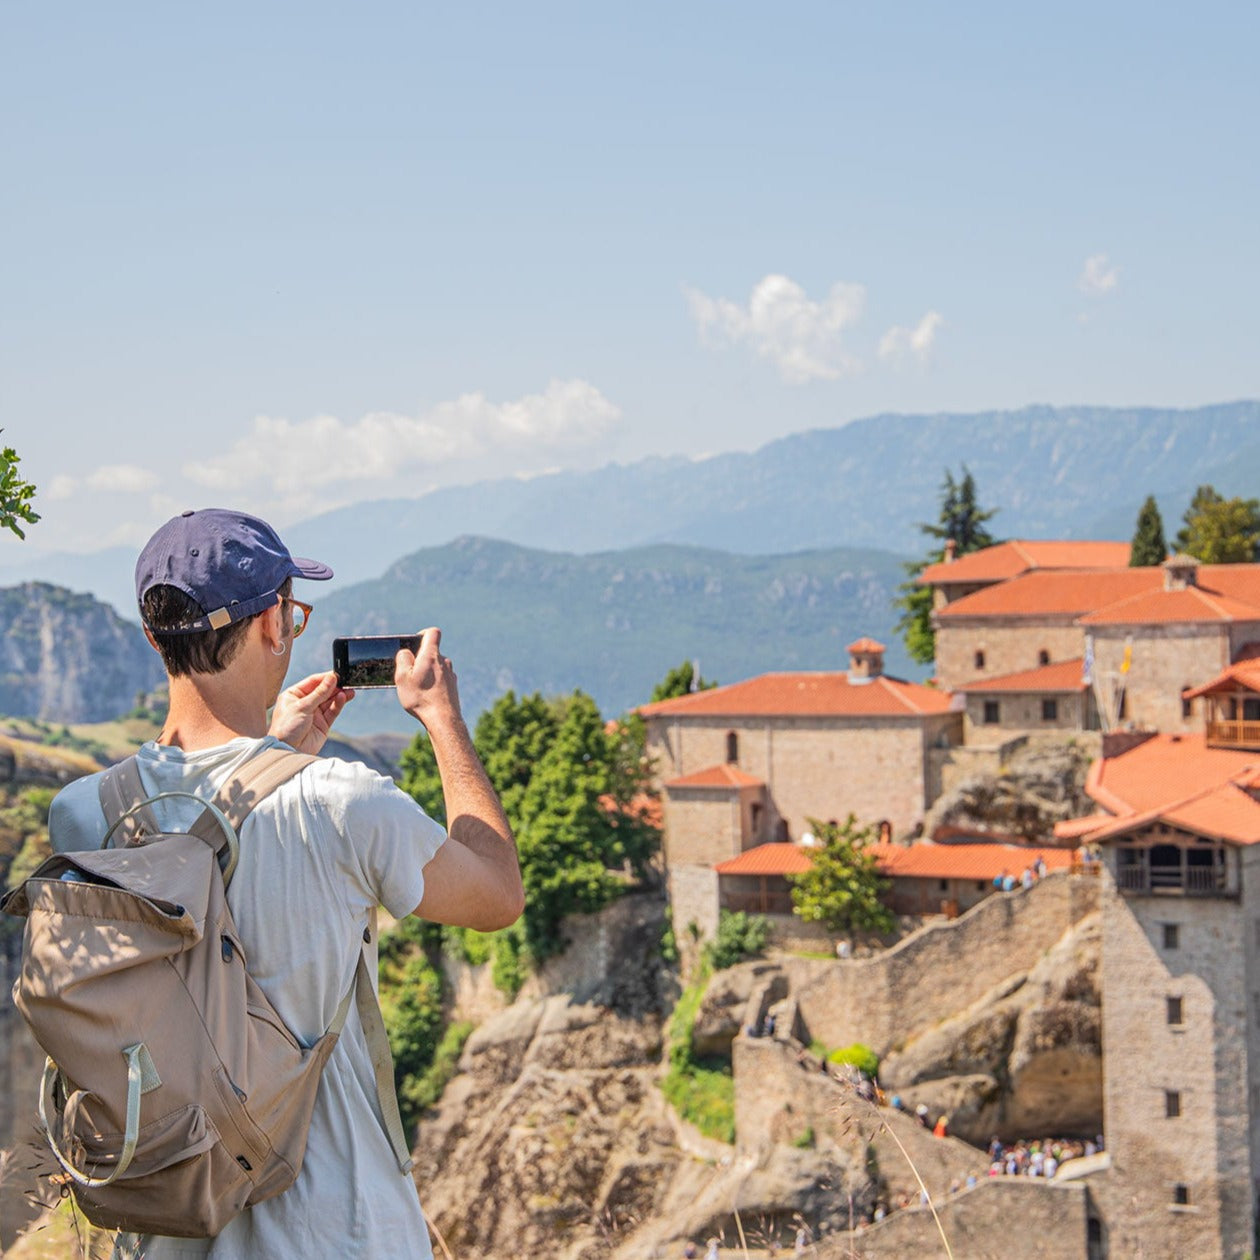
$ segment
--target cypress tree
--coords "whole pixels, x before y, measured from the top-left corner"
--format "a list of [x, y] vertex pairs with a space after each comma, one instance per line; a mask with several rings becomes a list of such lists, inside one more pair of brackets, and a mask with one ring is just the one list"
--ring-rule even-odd
[[1154, 496], [1148, 496], [1138, 514], [1134, 535], [1132, 539], [1129, 567], [1144, 567], [1162, 564], [1168, 555], [1161, 517]]

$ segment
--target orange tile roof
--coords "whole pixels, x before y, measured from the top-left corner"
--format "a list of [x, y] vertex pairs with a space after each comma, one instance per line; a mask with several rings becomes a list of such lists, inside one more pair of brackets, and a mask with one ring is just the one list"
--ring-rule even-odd
[[848, 645], [847, 649], [850, 653], [861, 652], [882, 652], [886, 651], [886, 646], [870, 637], [863, 637]]
[[1091, 798], [1115, 815], [1144, 812], [1186, 799], [1204, 789], [1237, 779], [1248, 770], [1260, 770], [1260, 754], [1243, 750], [1208, 748], [1204, 733], [1157, 735], [1120, 756], [1095, 761], [1091, 766], [1085, 787]]
[[952, 562], [944, 562], [929, 566], [920, 574], [918, 581], [927, 584], [940, 584], [1002, 581], [1036, 569], [1106, 569], [1127, 567], [1132, 544], [1121, 542], [1099, 541], [1013, 540], [961, 556]]
[[955, 618], [1001, 616], [1081, 616], [1145, 591], [1162, 588], [1163, 574], [1159, 567], [1114, 569], [1101, 571], [1033, 571], [987, 587], [964, 597], [936, 611], [935, 616], [943, 621]]
[[1251, 658], [1233, 663], [1210, 681], [1196, 688], [1186, 690], [1183, 694], [1184, 699], [1192, 699], [1204, 695], [1235, 692], [1240, 689], [1260, 692], [1260, 660]]
[[1057, 840], [1074, 840], [1079, 839], [1113, 821], [1114, 815], [1098, 813], [1092, 815], [1065, 820], [1055, 823], [1053, 833]]
[[1077, 658], [983, 680], [974, 680], [958, 686], [957, 690], [964, 693], [983, 692], [1078, 692], [1087, 689], [1083, 679], [1083, 658]]
[[728, 763], [711, 767], [671, 780], [664, 785], [666, 789], [681, 788], [711, 788], [731, 790], [747, 787], [765, 787], [763, 780], [745, 772]]
[[1181, 828], [1196, 834], [1237, 844], [1260, 843], [1260, 803], [1236, 783], [1229, 782], [1209, 787], [1185, 799], [1137, 813], [1128, 814], [1112, 819], [1089, 835], [1090, 842], [1102, 842], [1138, 831], [1157, 821]]
[[[1017, 874], [1041, 856], [1049, 869], [1065, 869], [1071, 864], [1072, 854], [1069, 850], [989, 843], [965, 844], [916, 843], [910, 846], [879, 844], [870, 846], [883, 874], [899, 878], [951, 878], [989, 881], [1005, 872]], [[774, 843], [761, 845], [713, 867], [719, 875], [782, 875], [800, 873], [810, 868], [810, 848], [793, 844]]]
[[802, 846], [789, 843], [767, 843], [745, 851], [736, 857], [717, 864], [713, 868], [717, 873], [727, 875], [764, 875], [779, 876], [803, 873], [811, 868], [809, 850]]
[[1041, 856], [1050, 870], [1069, 868], [1073, 856], [1071, 850], [992, 843], [957, 844], [918, 843], [908, 846], [872, 845], [882, 872], [890, 877], [950, 878], [989, 881], [1005, 872], [1017, 875]]
[[1143, 592], [1118, 601], [1080, 618], [1082, 625], [1218, 622], [1225, 621], [1260, 621], [1260, 606], [1249, 604], [1222, 594], [1210, 592], [1198, 586], [1168, 591], [1161, 588]]
[[950, 708], [950, 696], [940, 690], [883, 675], [851, 683], [847, 673], [793, 672], [765, 674], [745, 681], [641, 706], [638, 711], [643, 717], [672, 716], [718, 716], [729, 717], [796, 715], [810, 716], [864, 716], [903, 717], [946, 713]]

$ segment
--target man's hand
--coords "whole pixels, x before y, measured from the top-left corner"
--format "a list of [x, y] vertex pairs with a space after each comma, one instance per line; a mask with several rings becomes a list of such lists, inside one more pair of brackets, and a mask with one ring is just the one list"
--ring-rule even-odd
[[308, 677], [281, 692], [274, 707], [268, 733], [303, 753], [316, 754], [322, 749], [334, 720], [356, 693], [339, 687], [336, 674], [330, 671]]
[[419, 648], [415, 654], [404, 648], [396, 656], [395, 686], [399, 700], [405, 710], [421, 721], [432, 736], [435, 728], [439, 731], [462, 722], [457, 686], [457, 677], [450, 660], [439, 653], [441, 631], [434, 626], [423, 631]]

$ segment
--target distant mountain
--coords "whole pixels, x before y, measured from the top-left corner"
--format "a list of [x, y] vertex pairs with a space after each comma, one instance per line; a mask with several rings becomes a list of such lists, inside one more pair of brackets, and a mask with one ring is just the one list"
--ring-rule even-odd
[[122, 620], [111, 608], [88, 595], [75, 593], [42, 582], [0, 590], [0, 713], [62, 723], [96, 722], [111, 719], [133, 708], [138, 692], [146, 692], [165, 679], [160, 660], [138, 627]]
[[[1252, 400], [1188, 409], [1031, 406], [1017, 411], [912, 416], [884, 415], [783, 438], [750, 453], [725, 454], [702, 460], [656, 458], [584, 472], [492, 481], [441, 490], [417, 498], [359, 503], [288, 527], [284, 533], [295, 553], [325, 559], [338, 574], [328, 591], [378, 577], [400, 557], [468, 535], [504, 538], [522, 546], [588, 554], [667, 542], [751, 555], [779, 555], [800, 550], [837, 547], [870, 548], [919, 556], [925, 545], [918, 523], [936, 518], [944, 472], [967, 466], [976, 478], [981, 504], [998, 510], [990, 526], [998, 537], [1129, 538], [1144, 497], [1155, 493], [1171, 538], [1197, 484], [1212, 483], [1225, 495], [1260, 495], [1260, 402]], [[93, 592], [133, 621], [132, 552], [120, 548], [90, 556], [49, 556], [10, 547], [0, 567], [0, 582], [39, 579]]]
[[[609, 717], [648, 699], [655, 683], [687, 656], [697, 658], [705, 676], [725, 682], [772, 670], [847, 668], [846, 644], [865, 634], [880, 636], [889, 646], [888, 671], [919, 678], [891, 629], [896, 618], [890, 600], [903, 577], [902, 558], [885, 552], [836, 549], [781, 556], [741, 556], [671, 545], [589, 555], [544, 552], [471, 536], [405, 557], [378, 579], [331, 593], [320, 601], [310, 632], [297, 641], [291, 679], [329, 666], [334, 635], [400, 633], [439, 623], [459, 675], [460, 694], [470, 715], [485, 707], [502, 691], [558, 693], [580, 687], [590, 693]], [[338, 723], [348, 731], [413, 729], [391, 693], [363, 692]]]

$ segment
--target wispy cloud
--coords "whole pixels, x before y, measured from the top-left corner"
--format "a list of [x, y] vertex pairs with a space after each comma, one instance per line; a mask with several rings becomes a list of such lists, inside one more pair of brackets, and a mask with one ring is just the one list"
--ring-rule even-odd
[[556, 452], [587, 446], [605, 435], [620, 420], [621, 410], [588, 382], [575, 380], [553, 381], [540, 393], [496, 404], [479, 392], [466, 394], [413, 416], [390, 412], [373, 412], [349, 422], [328, 414], [298, 421], [259, 415], [250, 430], [224, 454], [186, 465], [182, 472], [191, 481], [216, 491], [253, 492], [263, 488], [282, 505], [278, 517], [329, 506], [323, 492], [355, 483], [362, 495], [365, 483], [396, 484], [398, 477], [431, 472], [458, 461], [475, 459], [490, 452], [519, 451], [540, 459], [551, 459]]
[[885, 332], [879, 343], [878, 353], [881, 360], [896, 361], [912, 357], [920, 363], [926, 363], [930, 357], [938, 332], [944, 323], [942, 315], [934, 310], [929, 310], [914, 327], [893, 326]]
[[690, 311], [703, 340], [712, 345], [748, 345], [758, 357], [774, 362], [784, 380], [797, 385], [818, 379], [834, 379], [860, 371], [861, 360], [844, 346], [844, 333], [859, 321], [865, 306], [866, 289], [860, 284], [835, 283], [822, 301], [811, 300], [801, 286], [783, 274], [769, 274], [755, 285], [746, 304], [724, 298], [714, 298], [694, 289], [685, 289]]
[[1118, 285], [1119, 269], [1110, 262], [1107, 254], [1100, 253], [1089, 256], [1085, 261], [1077, 283], [1079, 290], [1090, 297], [1103, 297], [1115, 291]]
[[66, 474], [59, 474], [52, 479], [46, 491], [47, 497], [52, 500], [67, 500], [86, 490], [103, 493], [138, 494], [149, 490], [158, 484], [159, 478], [154, 471], [130, 464], [102, 466], [86, 476], [76, 477]]

